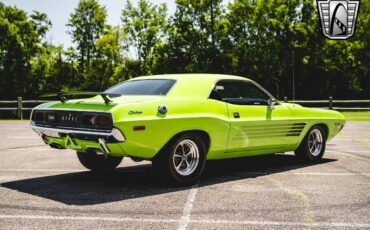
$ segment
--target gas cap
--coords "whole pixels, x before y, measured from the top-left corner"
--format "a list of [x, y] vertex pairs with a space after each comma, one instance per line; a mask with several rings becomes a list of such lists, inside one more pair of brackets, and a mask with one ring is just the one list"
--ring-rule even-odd
[[158, 112], [160, 112], [162, 114], [166, 114], [168, 110], [166, 106], [164, 105], [159, 105], [158, 108]]

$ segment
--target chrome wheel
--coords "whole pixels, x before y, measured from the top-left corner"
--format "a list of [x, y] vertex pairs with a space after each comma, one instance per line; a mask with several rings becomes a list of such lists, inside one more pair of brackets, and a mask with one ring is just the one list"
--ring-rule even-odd
[[321, 131], [318, 129], [313, 129], [310, 133], [308, 137], [308, 147], [311, 154], [316, 157], [316, 156], [320, 155], [321, 151], [323, 147], [323, 137]]
[[199, 163], [199, 150], [197, 144], [193, 141], [189, 139], [185, 139], [178, 143], [175, 149], [173, 156], [173, 164], [175, 169], [177, 173], [183, 176], [187, 176], [192, 174], [196, 169]]

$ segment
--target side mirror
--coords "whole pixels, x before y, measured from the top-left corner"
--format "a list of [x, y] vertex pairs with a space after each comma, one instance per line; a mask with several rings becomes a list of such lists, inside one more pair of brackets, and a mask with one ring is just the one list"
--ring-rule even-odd
[[273, 98], [269, 98], [268, 101], [268, 108], [270, 109], [274, 109], [274, 105], [277, 104], [277, 100]]

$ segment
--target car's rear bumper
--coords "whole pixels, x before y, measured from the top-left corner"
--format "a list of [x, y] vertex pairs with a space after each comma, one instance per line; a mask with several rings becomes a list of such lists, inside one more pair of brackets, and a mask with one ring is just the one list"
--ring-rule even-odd
[[54, 148], [63, 149], [71, 149], [79, 151], [95, 150], [106, 154], [119, 155], [123, 155], [123, 151], [119, 143], [125, 142], [125, 137], [118, 129], [114, 128], [108, 131], [81, 129], [66, 128], [58, 127], [49, 127], [37, 125], [33, 122], [31, 122], [30, 126], [36, 133], [40, 135], [44, 142]]

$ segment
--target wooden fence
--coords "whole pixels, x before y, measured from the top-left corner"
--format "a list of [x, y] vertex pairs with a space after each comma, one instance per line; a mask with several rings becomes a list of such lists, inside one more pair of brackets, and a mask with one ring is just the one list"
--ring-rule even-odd
[[[22, 100], [22, 97], [18, 97], [17, 100], [0, 100], [0, 107], [0, 111], [17, 111], [17, 117], [22, 120], [23, 118], [23, 111], [31, 110], [37, 105], [42, 103], [49, 102], [48, 100]], [[16, 107], [2, 107], [1, 105], [3, 104], [15, 104], [18, 106]], [[35, 106], [25, 107], [22, 105], [27, 104], [27, 105], [32, 104]]]
[[[284, 97], [284, 102], [288, 102], [293, 103], [305, 105], [314, 105], [308, 107], [313, 107], [330, 109], [343, 111], [354, 110], [361, 111], [370, 110], [370, 100], [335, 100], [331, 97], [330, 97], [326, 100], [288, 100], [287, 97]], [[357, 106], [352, 106], [355, 104]], [[341, 106], [336, 106], [339, 105]]]

